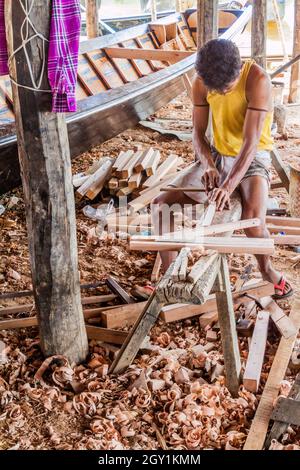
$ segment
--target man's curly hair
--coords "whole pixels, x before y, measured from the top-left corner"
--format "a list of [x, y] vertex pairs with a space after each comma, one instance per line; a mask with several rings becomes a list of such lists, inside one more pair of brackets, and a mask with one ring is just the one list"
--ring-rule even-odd
[[208, 42], [198, 51], [195, 64], [195, 68], [197, 73], [202, 79], [206, 87], [210, 90], [220, 92], [224, 92], [226, 89], [239, 75], [242, 65], [239, 49], [237, 47], [232, 41], [223, 39], [216, 39]]

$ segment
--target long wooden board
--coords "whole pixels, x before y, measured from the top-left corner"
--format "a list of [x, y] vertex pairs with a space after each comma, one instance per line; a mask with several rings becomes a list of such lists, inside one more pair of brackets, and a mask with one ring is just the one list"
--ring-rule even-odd
[[[296, 338], [296, 334], [294, 336], [288, 339], [282, 338], [281, 339], [263, 392], [245, 444], [243, 450], [261, 450], [263, 447], [269, 423], [273, 409], [274, 400], [277, 398], [280, 387], [280, 383], [284, 378], [289, 362]], [[298, 332], [300, 325], [300, 297], [298, 291], [294, 298], [294, 303], [290, 314], [290, 318], [293, 322]]]

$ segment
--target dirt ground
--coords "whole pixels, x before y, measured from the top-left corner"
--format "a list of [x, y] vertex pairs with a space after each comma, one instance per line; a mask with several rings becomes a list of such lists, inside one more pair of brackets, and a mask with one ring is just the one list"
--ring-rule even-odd
[[[138, 356], [134, 363], [123, 375], [112, 377], [107, 375], [107, 366], [111, 361], [110, 349], [94, 341], [90, 341], [90, 355], [86, 363], [76, 367], [58, 359], [45, 366], [45, 375], [34, 377], [43, 361], [36, 328], [13, 331], [0, 331], [0, 347], [4, 342], [5, 354], [0, 355], [0, 449], [221, 449], [238, 449], [243, 446], [278, 344], [278, 337], [273, 331], [268, 340], [261, 385], [257, 396], [241, 388], [238, 398], [233, 399], [226, 388], [222, 374], [212, 382], [212, 374], [217, 364], [222, 366], [223, 362], [219, 333], [215, 346], [210, 352], [205, 352], [206, 332], [200, 328], [197, 318], [168, 324], [158, 321], [151, 331], [149, 347]], [[129, 252], [127, 242], [123, 240], [91, 241], [88, 235], [95, 223], [84, 216], [82, 209], [88, 201], [84, 200], [76, 204], [77, 230], [80, 279], [82, 283], [102, 281], [109, 275], [113, 275], [129, 293], [134, 284], [142, 285], [149, 283], [155, 257], [153, 253]], [[32, 289], [22, 189], [18, 189], [0, 198], [0, 203], [8, 209], [0, 218], [0, 293]], [[164, 159], [172, 152], [181, 156], [186, 164], [193, 160], [193, 145], [139, 126], [87, 152], [73, 162], [73, 173], [84, 171], [101, 156], [116, 156], [121, 150], [153, 147], [159, 149]], [[276, 143], [285, 162], [299, 164], [300, 123], [300, 107], [290, 107], [288, 119], [288, 140], [278, 138]], [[299, 292], [300, 288], [299, 266], [291, 260], [295, 254], [290, 247], [277, 247], [273, 260], [277, 269], [285, 272], [288, 279]], [[186, 120], [191, 119], [191, 105], [184, 94], [156, 114], [156, 118]], [[289, 428], [283, 440], [284, 448], [296, 448], [300, 443], [300, 430]], [[231, 266], [240, 272], [250, 261], [255, 263], [252, 256], [230, 256]], [[271, 191], [271, 197], [276, 197], [281, 208], [288, 208], [288, 198], [284, 189]], [[287, 394], [296, 371], [288, 369], [281, 393]], [[248, 339], [239, 338], [243, 364], [248, 354]], [[0, 300], [0, 307], [12, 305], [16, 300]], [[279, 304], [289, 313], [290, 301], [283, 301]], [[107, 292], [105, 287], [100, 286], [89, 293]], [[29, 303], [26, 298], [19, 303]], [[259, 276], [256, 269], [253, 276]]]

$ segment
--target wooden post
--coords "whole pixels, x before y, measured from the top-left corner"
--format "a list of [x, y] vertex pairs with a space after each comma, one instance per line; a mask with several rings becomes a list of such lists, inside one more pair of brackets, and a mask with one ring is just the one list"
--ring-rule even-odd
[[266, 68], [266, 50], [267, 28], [267, 0], [255, 0], [253, 3], [252, 26], [251, 39], [252, 57], [261, 67]]
[[182, 1], [180, 0], [175, 0], [175, 8], [176, 12], [181, 12], [182, 10]]
[[217, 37], [218, 31], [218, 0], [212, 0], [208, 1], [204, 0], [197, 0], [197, 43], [198, 49], [202, 47], [205, 43]]
[[87, 33], [88, 39], [92, 39], [100, 36], [99, 19], [99, 1], [97, 0], [86, 0], [86, 19]]
[[[78, 267], [74, 201], [71, 174], [71, 168], [67, 129], [63, 114], [50, 113], [52, 93], [33, 91], [23, 86], [33, 87], [24, 51], [20, 49], [12, 59], [10, 65], [10, 75], [19, 86], [12, 83], [19, 155], [25, 201], [34, 296], [39, 322], [41, 344], [44, 354], [48, 356], [59, 354], [65, 355], [71, 362], [77, 363], [84, 360], [88, 351], [88, 346], [81, 304]], [[18, 1], [6, 0], [6, 19], [9, 56], [22, 45], [21, 28], [25, 16], [21, 5], [26, 6], [26, 0]], [[30, 20], [40, 34], [48, 39], [51, 0], [35, 0], [30, 15]], [[42, 39], [35, 38], [27, 42], [26, 48], [36, 80], [43, 69]], [[41, 90], [49, 90], [46, 65], [42, 78]], [[47, 61], [47, 41], [44, 41], [45, 51]]]
[[238, 392], [240, 383], [241, 365], [236, 326], [231, 290], [228, 266], [226, 256], [222, 256], [221, 261], [221, 267], [219, 275], [216, 282], [217, 290], [216, 295], [216, 299], [218, 311], [218, 318], [221, 334], [225, 368], [226, 380], [226, 385], [231, 394], [235, 397], [238, 396]]
[[156, 21], [157, 19], [157, 13], [156, 0], [151, 0], [151, 21]]
[[294, 167], [290, 164], [290, 173], [289, 204], [289, 211], [291, 216], [294, 217], [300, 217], [300, 173], [299, 169]]
[[[296, 103], [300, 101], [300, 62], [293, 65], [291, 73], [290, 91], [289, 98], [289, 103]], [[293, 54], [293, 58], [300, 54], [300, 0], [294, 0], [294, 39]]]

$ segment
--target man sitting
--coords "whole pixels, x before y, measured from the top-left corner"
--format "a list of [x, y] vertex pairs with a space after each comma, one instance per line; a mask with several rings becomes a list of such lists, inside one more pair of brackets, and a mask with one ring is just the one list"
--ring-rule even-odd
[[[252, 60], [241, 61], [239, 50], [232, 41], [217, 39], [209, 42], [198, 52], [195, 65], [196, 73], [192, 88], [193, 100], [193, 142], [195, 153], [195, 163], [172, 182], [171, 186], [188, 188], [197, 187], [203, 184], [210, 202], [215, 202], [217, 210], [221, 211], [229, 205], [232, 193], [238, 189], [242, 199], [242, 219], [260, 218], [261, 226], [244, 229], [247, 237], [266, 238], [270, 236], [266, 226], [266, 218], [268, 195], [270, 184], [271, 151], [273, 146], [271, 127], [273, 118], [272, 87], [268, 74]], [[153, 222], [157, 235], [170, 230], [169, 220], [164, 220], [163, 213], [164, 204], [170, 206], [176, 203], [180, 206], [203, 203], [203, 193], [183, 192], [167, 192], [154, 199], [152, 206]], [[283, 275], [276, 271], [272, 265], [269, 255], [256, 255], [257, 260], [263, 279], [274, 284], [275, 292], [274, 298], [283, 299], [293, 294], [292, 288]], [[206, 137], [209, 118], [209, 110], [211, 110], [214, 147], [210, 145]], [[176, 254], [170, 252], [161, 253], [163, 266], [166, 270]], [[174, 229], [174, 217], [172, 216], [171, 229]]]

